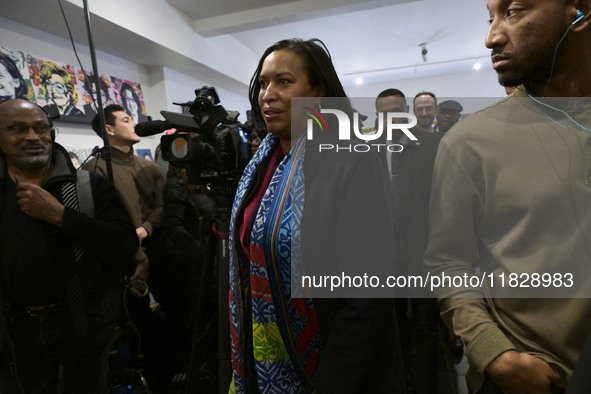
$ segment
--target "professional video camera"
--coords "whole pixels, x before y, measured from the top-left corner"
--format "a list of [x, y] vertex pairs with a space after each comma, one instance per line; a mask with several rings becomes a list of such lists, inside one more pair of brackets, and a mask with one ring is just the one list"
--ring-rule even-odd
[[159, 111], [166, 121], [151, 121], [138, 123], [136, 127], [136, 133], [141, 136], [154, 135], [172, 128], [176, 129], [175, 133], [161, 137], [161, 150], [163, 159], [176, 165], [186, 168], [189, 184], [221, 184], [235, 180], [239, 177], [248, 161], [248, 143], [241, 129], [241, 125], [236, 118], [240, 115], [236, 112], [230, 114], [219, 104], [220, 100], [214, 87], [205, 86], [195, 90], [196, 100], [184, 103], [173, 103], [183, 107], [184, 113], [177, 113], [166, 111]]
[[[183, 113], [160, 111], [166, 121], [152, 121], [139, 123], [135, 129], [138, 136], [147, 136], [161, 133], [172, 128], [176, 129], [175, 133], [161, 137], [161, 150], [163, 159], [175, 165], [185, 167], [189, 185], [207, 185], [207, 196], [214, 204], [214, 218], [209, 231], [204, 232], [206, 238], [203, 243], [205, 250], [199, 288], [200, 293], [196, 300], [196, 310], [193, 324], [192, 343], [187, 387], [193, 388], [186, 393], [203, 392], [200, 381], [203, 375], [199, 368], [203, 363], [201, 358], [204, 334], [211, 327], [217, 327], [217, 372], [218, 392], [226, 390], [231, 379], [230, 356], [229, 343], [225, 340], [229, 337], [228, 304], [228, 240], [231, 209], [239, 178], [249, 159], [249, 144], [241, 125], [237, 120], [238, 114], [231, 115], [219, 104], [220, 100], [214, 87], [205, 86], [195, 90], [196, 100], [185, 103], [174, 103], [183, 107]], [[217, 305], [213, 319], [217, 319], [217, 324], [211, 322], [210, 303], [212, 299]]]

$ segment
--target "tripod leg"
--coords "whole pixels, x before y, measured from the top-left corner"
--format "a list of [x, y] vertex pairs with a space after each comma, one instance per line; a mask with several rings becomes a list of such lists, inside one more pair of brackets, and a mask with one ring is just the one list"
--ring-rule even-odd
[[231, 381], [230, 345], [229, 310], [228, 302], [229, 282], [229, 256], [228, 252], [229, 242], [229, 222], [230, 214], [228, 210], [227, 215], [222, 216], [222, 220], [216, 220], [214, 232], [217, 239], [218, 290], [218, 393], [227, 392]]
[[206, 330], [210, 320], [206, 315], [207, 305], [211, 300], [210, 293], [211, 283], [211, 279], [214, 267], [216, 250], [211, 233], [206, 236], [204, 244], [206, 253], [205, 254], [200, 274], [197, 300], [189, 300], [189, 303], [197, 301], [194, 315], [191, 324], [192, 329], [191, 340], [191, 349], [187, 381], [186, 394], [196, 393], [200, 391], [199, 382], [199, 370], [202, 363], [200, 357], [201, 353], [199, 348], [202, 347], [204, 331]]

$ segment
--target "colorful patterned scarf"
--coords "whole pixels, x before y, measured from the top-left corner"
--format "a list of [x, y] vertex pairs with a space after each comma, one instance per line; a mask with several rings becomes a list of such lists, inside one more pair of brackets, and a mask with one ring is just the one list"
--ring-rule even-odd
[[[246, 393], [244, 363], [247, 359], [254, 363], [260, 393], [274, 392], [291, 393], [309, 392], [313, 390], [311, 379], [319, 361], [322, 343], [315, 311], [312, 300], [300, 298], [290, 299], [291, 254], [300, 256], [299, 240], [293, 239], [292, 226], [299, 229], [304, 203], [304, 182], [303, 163], [305, 148], [305, 139], [301, 137], [278, 166], [259, 206], [251, 233], [250, 261], [240, 261], [236, 248], [239, 244], [236, 223], [236, 214], [255, 180], [256, 166], [264, 162], [272, 153], [278, 143], [277, 137], [269, 134], [264, 140], [246, 169], [238, 187], [232, 211], [230, 230], [230, 307], [233, 379], [229, 392]], [[252, 329], [254, 355], [245, 354], [246, 331]], [[251, 300], [252, 311], [250, 316], [244, 316], [249, 296]]]

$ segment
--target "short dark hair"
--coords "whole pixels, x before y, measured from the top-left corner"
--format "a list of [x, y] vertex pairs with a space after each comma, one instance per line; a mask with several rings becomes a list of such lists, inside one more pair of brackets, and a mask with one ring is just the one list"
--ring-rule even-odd
[[[127, 103], [127, 98], [125, 98], [124, 94], [123, 94], [125, 90], [127, 90], [131, 91], [133, 98], [137, 105], [138, 109], [137, 108], [138, 115], [142, 113], [139, 97], [135, 91], [130, 84], [124, 82], [121, 84], [120, 91], [121, 101], [126, 112], [130, 110]], [[132, 115], [134, 114], [129, 114]]]
[[406, 97], [402, 91], [398, 89], [393, 88], [389, 88], [379, 93], [377, 97], [376, 98], [375, 105], [377, 108], [377, 103], [379, 98], [386, 97], [401, 97], [405, 99], [405, 105], [406, 103]]
[[417, 98], [421, 96], [431, 96], [434, 100], [435, 106], [437, 106], [437, 98], [434, 93], [426, 91], [423, 91], [416, 94], [413, 100], [413, 108], [415, 104]]
[[[92, 96], [93, 90], [92, 86], [92, 82], [95, 82], [95, 79], [94, 74], [91, 74], [85, 78], [84, 81], [83, 85], [85, 90]], [[98, 80], [98, 84], [101, 91], [105, 93], [105, 95], [110, 102], [110, 97], [109, 88], [104, 80], [99, 76]], [[106, 104], [108, 103], [104, 103], [102, 104]], [[99, 92], [96, 93], [99, 94]]]
[[14, 94], [14, 98], [23, 99], [28, 100], [28, 89], [26, 85], [25, 81], [23, 77], [19, 71], [14, 61], [6, 54], [0, 52], [0, 62], [6, 69], [12, 78], [18, 80], [19, 86], [15, 89]]
[[[122, 106], [115, 104], [110, 104], [104, 108], [105, 124], [108, 125], [114, 126], [116, 118], [114, 113], [119, 111], [126, 112]], [[92, 123], [92, 127], [95, 132], [99, 137], [103, 137], [101, 132], [100, 117], [100, 113], [94, 116]]]
[[[335, 70], [330, 54], [325, 44], [320, 40], [315, 38], [307, 40], [303, 40], [298, 38], [292, 38], [279, 41], [267, 48], [259, 61], [257, 68], [250, 82], [249, 93], [249, 97], [252, 109], [253, 122], [258, 130], [267, 129], [258, 102], [258, 98], [260, 90], [260, 83], [259, 79], [263, 64], [268, 55], [275, 51], [281, 50], [294, 53], [301, 58], [310, 86], [319, 89], [323, 97], [347, 97], [347, 96]], [[343, 109], [349, 113], [353, 113], [349, 103], [348, 108]]]

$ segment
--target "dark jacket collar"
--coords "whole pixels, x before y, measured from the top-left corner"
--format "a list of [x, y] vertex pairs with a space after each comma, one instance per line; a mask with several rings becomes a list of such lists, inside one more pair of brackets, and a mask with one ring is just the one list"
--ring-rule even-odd
[[[56, 143], [53, 143], [53, 147], [51, 160], [54, 166], [52, 171], [50, 174], [48, 179], [45, 184], [49, 184], [66, 180], [76, 181], [76, 171], [72, 164], [67, 151], [60, 145]], [[0, 152], [0, 179], [4, 179], [6, 172], [6, 160], [4, 154]]]

